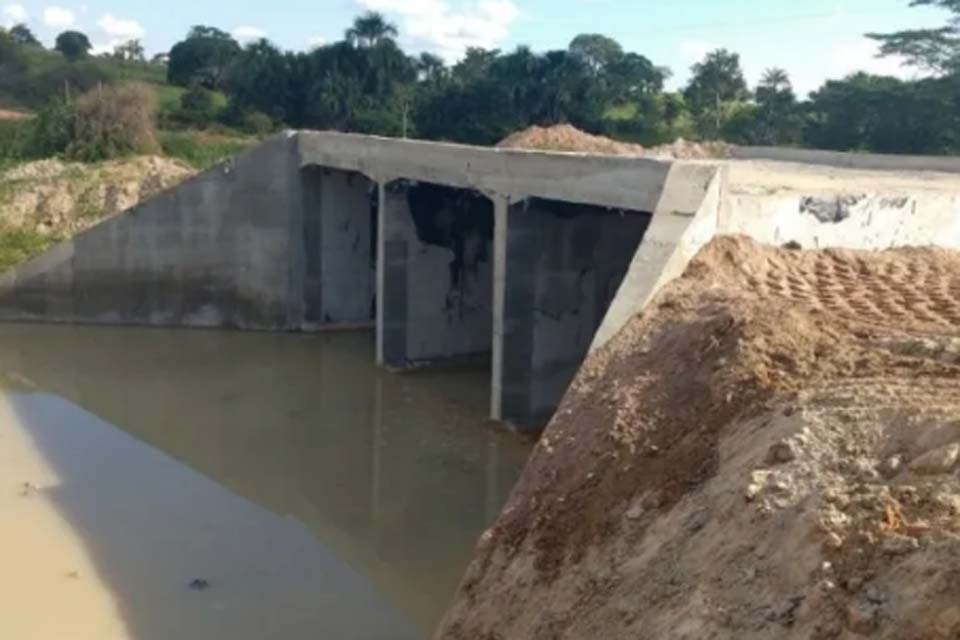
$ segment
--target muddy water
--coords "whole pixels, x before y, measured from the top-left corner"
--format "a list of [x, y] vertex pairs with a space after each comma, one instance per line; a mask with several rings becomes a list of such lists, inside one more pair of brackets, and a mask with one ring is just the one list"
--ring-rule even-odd
[[374, 367], [372, 336], [365, 334], [306, 336], [77, 327], [0, 325], [0, 637], [22, 640], [205, 639], [426, 639], [450, 599], [477, 537], [502, 505], [528, 453], [528, 446], [486, 425], [487, 379], [482, 371], [389, 375]]

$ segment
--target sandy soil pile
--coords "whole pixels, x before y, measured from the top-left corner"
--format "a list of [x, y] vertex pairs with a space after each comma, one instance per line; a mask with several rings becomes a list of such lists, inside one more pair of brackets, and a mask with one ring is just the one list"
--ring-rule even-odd
[[673, 143], [650, 148], [646, 148], [638, 144], [624, 143], [602, 136], [593, 135], [582, 131], [570, 125], [559, 125], [551, 127], [542, 127], [534, 126], [509, 136], [498, 144], [498, 148], [565, 152], [661, 158], [690, 159], [719, 158], [729, 156], [729, 146], [722, 143], [695, 143], [679, 139]]
[[438, 639], [556, 639], [855, 638], [946, 640], [960, 638], [960, 253], [914, 249], [876, 253], [767, 249], [742, 238], [717, 238], [654, 303], [586, 364], [544, 436], [499, 521], [481, 538], [475, 558]]
[[30, 114], [23, 112], [7, 109], [0, 107], [0, 121], [9, 120], [22, 120], [31, 117]]
[[45, 160], [19, 165], [0, 175], [0, 226], [9, 229], [25, 229], [51, 235], [61, 236], [70, 235], [94, 225], [102, 219], [127, 209], [165, 189], [172, 187], [195, 173], [193, 169], [178, 161], [156, 156], [144, 156], [92, 165]]

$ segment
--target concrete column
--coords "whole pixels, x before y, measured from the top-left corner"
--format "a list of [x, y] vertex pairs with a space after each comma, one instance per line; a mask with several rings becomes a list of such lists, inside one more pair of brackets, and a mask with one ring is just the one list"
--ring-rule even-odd
[[402, 208], [405, 194], [397, 188], [398, 183], [386, 183], [382, 181], [378, 187], [377, 292], [377, 361], [379, 365], [395, 367], [406, 365], [407, 289], [407, 243], [404, 238], [403, 225], [396, 210]]
[[509, 223], [508, 217], [510, 202], [506, 196], [494, 196], [493, 286], [492, 319], [492, 338], [491, 395], [491, 419], [499, 421], [503, 420], [503, 383], [505, 314], [507, 269], [507, 243]]

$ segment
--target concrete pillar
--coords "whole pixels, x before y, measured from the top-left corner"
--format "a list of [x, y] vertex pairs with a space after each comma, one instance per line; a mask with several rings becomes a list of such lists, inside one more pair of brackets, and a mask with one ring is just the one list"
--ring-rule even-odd
[[508, 197], [498, 195], [493, 197], [494, 209], [493, 274], [492, 331], [491, 402], [491, 419], [499, 421], [503, 420], [503, 370], [504, 366], [505, 318], [507, 263], [507, 241], [509, 229], [509, 210], [510, 202]]
[[482, 217], [492, 218], [489, 202], [462, 190], [396, 181], [381, 188], [379, 214], [378, 309], [378, 362], [391, 368], [404, 368], [439, 361], [489, 354], [491, 342], [493, 276], [490, 222], [484, 223]]
[[491, 415], [521, 430], [537, 430], [548, 422], [584, 359], [594, 337], [642, 239], [651, 216], [638, 212], [621, 212], [560, 202], [534, 200], [511, 205], [503, 201], [496, 202], [494, 328]]
[[398, 182], [386, 184], [381, 181], [378, 192], [378, 202], [377, 319], [377, 362], [381, 365], [394, 367], [405, 366], [406, 362], [407, 294], [407, 258], [408, 246], [403, 233], [404, 222], [400, 218], [399, 209], [402, 214], [404, 193], [397, 189]]

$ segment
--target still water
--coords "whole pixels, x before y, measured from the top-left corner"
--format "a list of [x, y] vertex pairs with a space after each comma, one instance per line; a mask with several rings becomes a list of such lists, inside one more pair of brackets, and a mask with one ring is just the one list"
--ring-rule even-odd
[[396, 376], [374, 367], [372, 335], [361, 333], [311, 336], [89, 327], [0, 325], [0, 638], [95, 640], [424, 639], [438, 622], [467, 563], [477, 536], [496, 516], [529, 453], [530, 446], [486, 423], [488, 381], [486, 372], [423, 372]]

